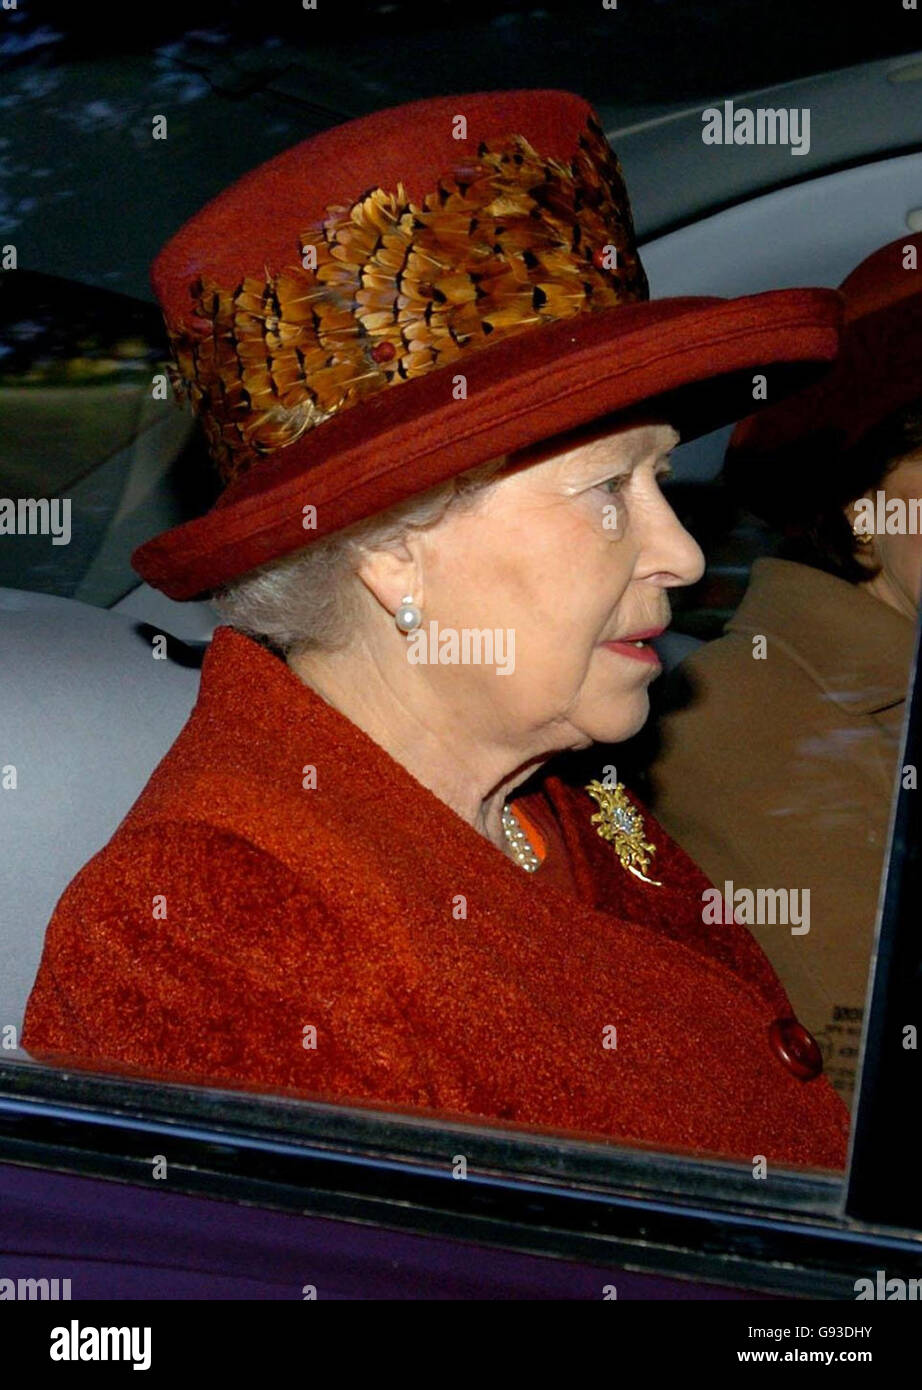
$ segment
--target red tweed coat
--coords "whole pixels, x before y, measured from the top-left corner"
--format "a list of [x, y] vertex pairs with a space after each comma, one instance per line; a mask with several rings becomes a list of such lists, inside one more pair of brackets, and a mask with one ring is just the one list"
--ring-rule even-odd
[[769, 1046], [769, 1025], [792, 1009], [760, 948], [742, 926], [702, 926], [701, 893], [709, 884], [686, 856], [648, 817], [658, 888], [626, 874], [589, 822], [597, 806], [584, 791], [547, 777], [542, 795], [558, 823], [580, 889], [578, 898], [525, 873], [296, 677], [279, 657], [228, 627], [219, 627], [205, 657], [199, 699], [189, 721], [111, 840], [74, 878], [55, 909], [25, 1021], [23, 1044], [37, 1059], [150, 1076], [506, 1120], [670, 1148], [840, 1169], [846, 1158], [847, 1111], [824, 1078], [798, 1081]]

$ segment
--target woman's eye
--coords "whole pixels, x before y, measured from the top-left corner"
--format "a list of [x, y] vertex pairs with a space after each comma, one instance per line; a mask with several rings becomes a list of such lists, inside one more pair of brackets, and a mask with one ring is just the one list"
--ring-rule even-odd
[[626, 475], [621, 474], [613, 477], [604, 481], [601, 485], [607, 493], [612, 494], [620, 492], [623, 487], [626, 480]]

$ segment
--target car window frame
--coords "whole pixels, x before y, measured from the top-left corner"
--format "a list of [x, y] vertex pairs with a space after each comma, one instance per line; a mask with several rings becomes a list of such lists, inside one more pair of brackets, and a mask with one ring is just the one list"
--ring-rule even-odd
[[[902, 770], [911, 763], [915, 768], [917, 784], [922, 756], [922, 683], [919, 679], [919, 659], [922, 646], [922, 616], [920, 612], [907, 697], [878, 914], [856, 1082], [857, 1101], [850, 1134], [844, 1213], [851, 1218], [881, 1225], [902, 1225], [922, 1231], [922, 1189], [910, 1164], [894, 1163], [894, 1155], [906, 1151], [906, 1095], [919, 1095], [918, 1064], [900, 1044], [902, 1028], [911, 1020], [922, 1039], [922, 941], [918, 929], [919, 905], [922, 900], [922, 789], [905, 787]], [[919, 1039], [913, 1055], [919, 1058]]]

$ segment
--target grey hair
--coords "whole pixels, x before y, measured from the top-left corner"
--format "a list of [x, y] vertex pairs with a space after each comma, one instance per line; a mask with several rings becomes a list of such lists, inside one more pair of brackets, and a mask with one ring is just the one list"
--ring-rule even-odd
[[346, 646], [358, 615], [358, 591], [354, 573], [365, 552], [398, 547], [410, 531], [429, 528], [454, 507], [467, 508], [493, 487], [506, 460], [503, 455], [374, 516], [252, 570], [215, 591], [209, 600], [224, 623], [287, 654], [314, 649], [333, 650]]

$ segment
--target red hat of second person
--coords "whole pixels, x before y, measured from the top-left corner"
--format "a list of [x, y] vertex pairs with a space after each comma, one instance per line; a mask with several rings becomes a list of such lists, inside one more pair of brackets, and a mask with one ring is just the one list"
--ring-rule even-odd
[[737, 418], [751, 398], [751, 373], [777, 367], [780, 390], [804, 383], [796, 373], [834, 359], [842, 307], [835, 291], [802, 288], [737, 298], [693, 297], [650, 301], [620, 167], [589, 104], [562, 91], [510, 91], [425, 100], [378, 112], [304, 141], [241, 178], [185, 224], [158, 255], [151, 272], [174, 355], [173, 385], [198, 411], [225, 487], [210, 512], [145, 542], [131, 558], [141, 576], [176, 600], [205, 595], [248, 571], [416, 495], [472, 467], [637, 405], [711, 384], [708, 428]]
[[753, 468], [797, 446], [797, 460], [803, 460], [813, 445], [836, 458], [856, 445], [875, 426], [922, 395], [922, 233], [901, 237], [874, 251], [852, 270], [839, 287], [844, 299], [844, 322], [840, 352], [833, 369], [812, 385], [741, 421], [730, 438], [726, 463], [728, 474], [743, 476]]

